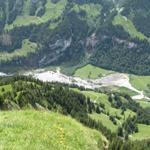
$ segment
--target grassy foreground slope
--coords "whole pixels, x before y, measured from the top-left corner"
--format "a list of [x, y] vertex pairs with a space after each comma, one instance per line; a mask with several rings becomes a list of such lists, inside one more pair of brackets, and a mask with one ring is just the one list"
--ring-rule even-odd
[[[100, 93], [97, 91], [83, 91], [83, 88], [75, 89], [65, 86], [58, 84], [41, 82], [30, 77], [22, 76], [16, 76], [14, 77], [4, 77], [0, 78], [0, 110], [4, 110], [0, 112], [0, 145], [2, 150], [23, 149], [36, 150], [40, 149], [61, 150], [97, 150], [104, 149], [115, 150], [116, 145], [119, 145], [119, 150], [124, 150], [124, 147], [129, 147], [128, 150], [146, 150], [145, 146], [149, 150], [148, 142], [147, 131], [145, 135], [145, 131], [149, 129], [150, 121], [149, 111], [142, 108], [127, 95], [116, 93]], [[130, 136], [134, 136], [134, 134], [144, 134], [143, 136], [146, 141], [130, 141], [126, 140], [130, 134]], [[32, 108], [36, 110], [48, 110], [46, 111], [34, 111], [30, 109]], [[138, 124], [143, 125], [143, 130], [139, 127], [138, 129]], [[108, 141], [102, 136], [103, 135], [106, 137]], [[141, 140], [142, 139], [137, 137], [137, 140]], [[61, 114], [67, 115], [66, 117], [62, 115]], [[139, 142], [144, 144], [142, 146]], [[57, 112], [62, 114], [55, 113]], [[25, 111], [18, 111], [23, 110]]]
[[27, 110], [25, 111], [17, 111], [7, 112], [9, 111], [4, 112], [0, 112], [0, 149], [6, 150], [17, 150], [21, 149], [23, 150], [27, 149], [38, 150], [91, 150], [98, 150], [102, 149], [103, 145], [103, 136], [98, 131], [87, 128], [82, 125], [73, 119], [64, 116], [56, 113], [50, 112], [40, 112], [31, 110]]

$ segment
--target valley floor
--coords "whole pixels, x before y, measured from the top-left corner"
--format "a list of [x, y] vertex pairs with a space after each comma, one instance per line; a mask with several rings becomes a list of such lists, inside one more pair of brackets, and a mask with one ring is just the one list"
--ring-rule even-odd
[[[86, 65], [88, 66], [85, 66], [76, 70], [73, 76], [69, 76], [64, 74], [60, 72], [60, 68], [59, 67], [55, 70], [57, 71], [48, 71], [44, 69], [35, 70], [23, 73], [25, 75], [30, 75], [37, 79], [38, 79], [45, 82], [57, 82], [61, 83], [70, 84], [68, 85], [74, 84], [80, 87], [83, 87], [87, 89], [91, 89], [93, 90], [99, 88], [108, 87], [106, 88], [113, 87], [115, 90], [115, 87], [118, 87], [119, 91], [122, 88], [124, 88], [123, 92], [126, 91], [130, 96], [131, 92], [135, 94], [133, 94], [131, 95], [134, 100], [143, 100], [150, 101], [150, 96], [146, 93], [144, 92], [148, 90], [148, 84], [150, 84], [150, 76], [140, 76], [130, 75], [122, 73], [119, 73], [107, 70], [97, 67], [90, 65]], [[7, 74], [3, 73], [0, 73], [0, 76], [4, 76]]]
[[129, 89], [131, 91], [137, 93], [133, 96], [132, 97], [133, 99], [138, 100], [144, 99], [148, 101], [150, 101], [150, 99], [149, 97], [145, 95], [143, 90], [140, 90], [134, 87], [133, 86], [130, 81], [129, 75], [128, 74], [118, 73], [112, 73], [96, 79], [92, 79], [86, 78], [83, 79], [79, 77], [76, 77], [68, 76], [59, 72], [60, 71], [43, 71], [39, 70], [41, 71], [30, 72], [25, 75], [31, 75], [36, 78], [42, 81], [47, 82], [58, 82], [62, 83], [69, 84], [69, 85], [74, 84], [78, 86], [81, 86], [88, 89], [93, 89], [93, 90], [97, 88], [107, 87], [111, 87], [116, 86], [121, 88], [122, 87]]

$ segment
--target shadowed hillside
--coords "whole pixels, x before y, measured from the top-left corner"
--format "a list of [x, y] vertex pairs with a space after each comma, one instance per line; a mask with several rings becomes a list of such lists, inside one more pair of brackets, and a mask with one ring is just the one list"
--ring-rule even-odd
[[[75, 66], [75, 65], [91, 63], [97, 66], [117, 71], [148, 75], [150, 72], [149, 64], [150, 65], [149, 57], [150, 53], [149, 36], [149, 11], [147, 11], [149, 4], [148, 0], [141, 1], [141, 0], [126, 1], [98, 0], [78, 1], [80, 0], [38, 0], [34, 1], [30, 0], [5, 0], [7, 1], [0, 0], [0, 61], [1, 71], [13, 71], [18, 69], [46, 67], [49, 66], [66, 64], [69, 66]], [[24, 44], [24, 41], [28, 41], [28, 45]], [[3, 57], [7, 55], [5, 59]]]

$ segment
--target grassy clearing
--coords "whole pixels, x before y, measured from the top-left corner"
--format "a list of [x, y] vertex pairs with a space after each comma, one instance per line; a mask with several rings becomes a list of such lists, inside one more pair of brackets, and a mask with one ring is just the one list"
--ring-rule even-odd
[[37, 49], [37, 44], [29, 41], [28, 39], [24, 40], [23, 40], [22, 44], [22, 48], [18, 49], [17, 48], [14, 52], [10, 53], [6, 52], [1, 52], [0, 55], [0, 61], [9, 61], [19, 57], [25, 57], [30, 53], [35, 53]]
[[113, 115], [117, 115], [115, 114], [120, 115], [121, 114], [121, 110], [119, 109], [114, 108], [112, 107], [110, 102], [108, 100], [108, 95], [102, 93], [98, 93], [93, 91], [82, 91], [82, 92], [85, 96], [90, 97], [92, 101], [99, 103], [101, 103], [105, 105], [105, 109], [107, 113], [108, 112]]
[[138, 94], [137, 92], [136, 94], [136, 92], [124, 87], [117, 87], [113, 86], [113, 88], [112, 86], [110, 90], [114, 92], [124, 93], [130, 95], [130, 96], [134, 96]]
[[133, 140], [140, 140], [149, 139], [150, 137], [150, 125], [148, 125], [138, 124], [139, 132], [132, 135], [131, 138]]
[[[77, 89], [74, 90], [80, 92], [83, 94], [88, 97], [90, 97], [91, 100], [95, 102], [104, 104], [105, 106], [105, 111], [110, 113], [110, 114], [115, 116], [116, 115], [120, 116], [121, 118], [121, 120], [119, 121], [123, 122], [123, 120], [127, 118], [129, 115], [131, 116], [135, 115], [135, 113], [129, 110], [128, 109], [125, 113], [125, 116], [121, 115], [121, 111], [122, 113], [121, 109], [117, 109], [112, 107], [110, 102], [108, 100], [108, 95], [107, 95], [103, 93], [99, 93], [92, 91], [81, 91]], [[122, 101], [126, 102], [126, 101], [122, 96]]]
[[97, 67], [96, 67], [92, 65], [89, 64], [85, 66], [80, 68], [75, 71], [74, 76], [76, 76], [82, 78], [92, 78], [93, 79], [108, 75], [109, 74], [114, 73], [111, 71], [107, 70]]
[[57, 69], [60, 68], [60, 72], [64, 74], [69, 76], [73, 76], [75, 71], [76, 71], [76, 69], [81, 67], [82, 66], [84, 65], [81, 63], [76, 65], [65, 64], [57, 66], [48, 66], [44, 68], [45, 71], [49, 71], [50, 70], [55, 71], [59, 70]]
[[90, 117], [96, 120], [101, 122], [102, 124], [113, 132], [116, 132], [118, 127], [118, 126], [113, 124], [113, 122], [108, 118], [110, 117], [104, 114], [99, 114], [93, 113], [95, 114], [91, 114]]
[[131, 37], [136, 38], [138, 38], [142, 40], [147, 39], [148, 41], [148, 39], [145, 35], [138, 31], [137, 30], [131, 20], [130, 20], [123, 16], [119, 15], [115, 16], [115, 17], [113, 21], [113, 25], [121, 25], [125, 31], [129, 33]]
[[56, 19], [61, 16], [64, 10], [67, 3], [67, 0], [61, 0], [59, 1], [55, 4], [50, 1], [52, 0], [50, 0], [48, 1], [47, 2], [46, 6], [46, 10], [45, 14], [40, 18], [45, 22], [51, 19], [54, 20], [52, 19]]
[[73, 119], [69, 118], [71, 117], [66, 117], [56, 113], [48, 112], [39, 112], [31, 110], [25, 110], [27, 111], [0, 112], [0, 149], [6, 150], [20, 150], [18, 149], [24, 150], [28, 149], [33, 150], [50, 150], [48, 149], [57, 150], [92, 150], [90, 149], [98, 150], [103, 149], [103, 140], [106, 140], [101, 134], [100, 132], [85, 127]]
[[88, 97], [94, 102], [101, 103], [105, 105], [105, 109], [107, 109], [108, 110], [111, 106], [110, 102], [108, 100], [108, 95], [107, 95], [103, 93], [99, 93], [92, 91], [81, 91], [78, 89], [72, 89], [83, 94], [87, 97]]
[[95, 101], [99, 103], [100, 102], [105, 103], [103, 104], [108, 104], [108, 96], [107, 95], [103, 93], [99, 93], [92, 91], [82, 91], [82, 92], [85, 96], [90, 97], [92, 101]]
[[100, 21], [99, 17], [101, 13], [102, 7], [100, 4], [94, 4], [90, 3], [92, 4], [76, 5], [78, 4], [74, 5], [73, 10], [77, 12], [77, 13], [81, 13], [79, 12], [84, 11], [86, 14], [86, 16], [82, 16], [81, 19], [85, 19], [87, 22], [89, 26], [93, 26], [94, 24], [95, 28], [100, 22]]
[[[29, 5], [29, 1], [26, 1], [26, 4], [24, 5], [23, 14], [22, 16], [17, 16], [16, 20], [11, 24], [10, 25], [6, 25], [5, 28], [6, 30], [10, 30], [14, 28], [14, 27], [27, 26], [31, 24], [39, 24], [49, 21], [47, 20], [52, 20], [56, 19], [61, 16], [64, 10], [67, 3], [67, 0], [61, 0], [55, 4], [50, 1], [52, 0], [48, 0], [45, 7], [46, 7], [46, 9], [45, 13], [42, 17], [34, 16], [29, 16], [29, 9], [28, 11], [29, 6], [27, 5]], [[54, 26], [52, 25], [49, 27], [52, 28], [56, 26], [56, 25], [55, 23]]]
[[145, 90], [143, 91], [147, 90], [148, 90], [148, 89], [147, 85], [150, 84], [150, 76], [139, 76], [131, 75], [130, 78], [130, 83], [136, 88], [140, 90]]
[[0, 86], [0, 95], [4, 94], [6, 92], [12, 91], [12, 88], [10, 84], [8, 85]]
[[139, 103], [141, 107], [146, 108], [150, 108], [150, 102], [149, 102], [142, 100], [137, 102]]
[[[109, 116], [103, 113], [99, 114], [95, 114], [95, 113], [90, 115], [92, 118], [97, 120], [101, 121], [101, 123], [113, 132], [115, 132], [120, 125], [130, 116], [131, 116], [131, 117], [135, 115], [136, 114], [132, 111], [128, 109], [124, 112], [124, 115], [122, 115], [122, 111], [121, 109], [117, 109], [112, 107], [110, 102], [108, 100], [108, 95], [107, 95], [103, 93], [99, 93], [92, 91], [81, 91], [78, 89], [72, 89], [83, 94], [88, 97], [90, 97], [91, 100], [95, 102], [100, 103], [105, 105], [105, 113], [108, 113], [113, 116], [117, 116], [120, 117], [120, 120], [116, 119], [117, 123], [117, 125], [114, 125], [112, 121], [109, 118]], [[122, 97], [121, 101], [126, 102], [126, 100]]]
[[133, 96], [137, 95], [137, 93], [127, 88], [123, 87], [119, 87], [118, 90], [118, 92], [123, 93], [125, 93], [131, 96]]
[[148, 86], [149, 84], [150, 86], [150, 76], [141, 76], [131, 75], [130, 78], [130, 82], [132, 86], [139, 90], [143, 91], [146, 96], [150, 97], [150, 90]]

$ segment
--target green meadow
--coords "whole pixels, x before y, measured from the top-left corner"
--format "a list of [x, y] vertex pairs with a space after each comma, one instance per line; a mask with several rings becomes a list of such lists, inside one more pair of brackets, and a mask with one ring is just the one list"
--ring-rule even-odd
[[139, 103], [141, 107], [145, 108], [149, 108], [150, 110], [150, 102], [142, 100], [138, 101], [138, 103]]
[[22, 47], [20, 49], [16, 49], [16, 50], [10, 53], [6, 52], [0, 52], [0, 62], [3, 61], [9, 61], [19, 57], [25, 57], [29, 54], [31, 53], [35, 53], [37, 50], [37, 44], [29, 41], [28, 39], [24, 40], [22, 42]]
[[34, 150], [89, 150], [102, 150], [103, 148], [103, 141], [107, 141], [106, 140], [101, 133], [95, 130], [87, 128], [82, 125], [70, 117], [66, 117], [57, 113], [42, 111], [27, 110], [23, 111], [12, 111], [0, 112], [0, 149], [3, 150], [27, 150], [25, 149]]
[[[91, 97], [89, 98], [94, 102], [100, 103], [104, 105], [104, 111], [105, 113], [98, 114], [94, 113], [90, 114], [90, 116], [94, 119], [98, 120], [105, 126], [113, 132], [115, 132], [119, 126], [121, 126], [122, 122], [123, 123], [130, 115], [131, 117], [135, 115], [136, 114], [132, 111], [128, 109], [124, 112], [124, 115], [122, 115], [122, 110], [120, 109], [115, 108], [111, 106], [111, 104], [108, 99], [108, 95], [104, 94], [105, 93], [100, 93], [92, 91], [81, 91], [78, 89], [72, 89], [83, 94], [87, 97]], [[117, 119], [116, 117], [117, 125], [114, 125], [112, 121], [109, 118], [109, 116], [110, 115], [115, 116], [117, 116], [121, 119]], [[121, 98], [122, 102], [126, 103], [128, 101], [122, 97]], [[108, 116], [107, 114], [108, 114], [110, 114]]]
[[74, 5], [73, 10], [77, 12], [77, 13], [81, 13], [79, 12], [84, 11], [86, 13], [85, 16], [81, 16], [80, 18], [87, 21], [88, 25], [91, 26], [97, 27], [100, 23], [100, 16], [102, 8], [103, 7], [99, 4], [94, 4], [90, 3], [92, 4], [87, 4], [79, 5], [75, 4], [77, 5]]
[[[11, 24], [9, 26], [8, 23], [5, 27], [6, 30], [10, 30], [14, 28], [14, 27], [27, 26], [31, 24], [39, 24], [47, 22], [47, 21], [56, 19], [61, 16], [64, 10], [67, 3], [67, 0], [61, 0], [55, 4], [50, 1], [52, 0], [48, 0], [45, 7], [46, 8], [45, 13], [42, 17], [34, 16], [30, 16], [29, 13], [29, 6], [28, 6], [30, 2], [29, 0], [25, 1], [25, 3], [23, 11], [23, 15], [21, 16], [17, 16], [16, 20]], [[58, 25], [56, 23], [49, 26], [51, 27], [49, 28], [53, 28]]]
[[89, 78], [93, 79], [102, 77], [110, 74], [114, 72], [108, 70], [97, 67], [90, 64], [87, 65], [77, 69], [74, 74], [74, 76], [76, 76], [82, 78]]
[[128, 95], [133, 96], [137, 95], [139, 93], [136, 93], [136, 92], [124, 87], [114, 87], [114, 86], [110, 89], [114, 92], [116, 92], [128, 94]]
[[97, 120], [95, 121], [100, 121], [105, 127], [109, 129], [113, 132], [115, 133], [117, 130], [118, 126], [113, 124], [113, 122], [108, 118], [110, 117], [104, 114], [103, 113], [99, 115], [100, 114], [92, 113], [94, 114], [90, 114], [90, 116], [91, 118]]
[[148, 125], [138, 124], [138, 126], [139, 132], [132, 135], [131, 138], [133, 140], [140, 140], [149, 139], [150, 137], [150, 125]]
[[12, 88], [10, 84], [6, 85], [0, 86], [0, 95], [2, 95], [7, 92], [12, 91]]
[[[108, 97], [107, 95], [103, 93], [99, 93], [92, 91], [81, 91], [78, 89], [72, 89], [83, 94], [88, 97], [90, 97], [93, 102], [95, 102], [100, 103], [105, 105], [105, 110], [104, 108], [105, 113], [96, 114], [96, 113], [89, 114], [90, 117], [96, 120], [101, 122], [102, 124], [113, 132], [115, 133], [117, 131], [118, 127], [122, 125], [122, 124], [129, 116], [131, 117], [135, 116], [135, 113], [132, 111], [128, 109], [124, 112], [124, 114], [120, 113], [122, 112], [121, 109], [119, 109], [112, 107], [110, 102], [108, 101]], [[139, 140], [148, 139], [150, 136], [150, 126], [142, 124], [138, 124], [138, 126], [139, 132], [132, 135], [131, 134], [131, 139], [134, 140]], [[140, 101], [140, 105], [144, 108], [150, 108], [150, 102]], [[115, 116], [121, 117], [118, 119], [116, 118], [117, 123], [116, 125], [110, 120], [109, 116], [110, 115]], [[122, 102], [126, 103], [128, 101], [122, 97], [122, 99], [121, 97]], [[107, 113], [109, 112], [109, 115]]]
[[123, 16], [119, 14], [118, 15], [114, 17], [113, 24], [114, 25], [118, 25], [122, 26], [125, 31], [130, 34], [130, 36], [134, 38], [138, 38], [142, 40], [147, 39], [148, 41], [148, 39], [145, 35], [138, 31], [137, 30], [131, 20], [130, 20]]
[[136, 88], [140, 90], [145, 90], [143, 91], [148, 90], [148, 86], [146, 85], [150, 84], [150, 76], [141, 76], [131, 75], [130, 78], [130, 83]]

